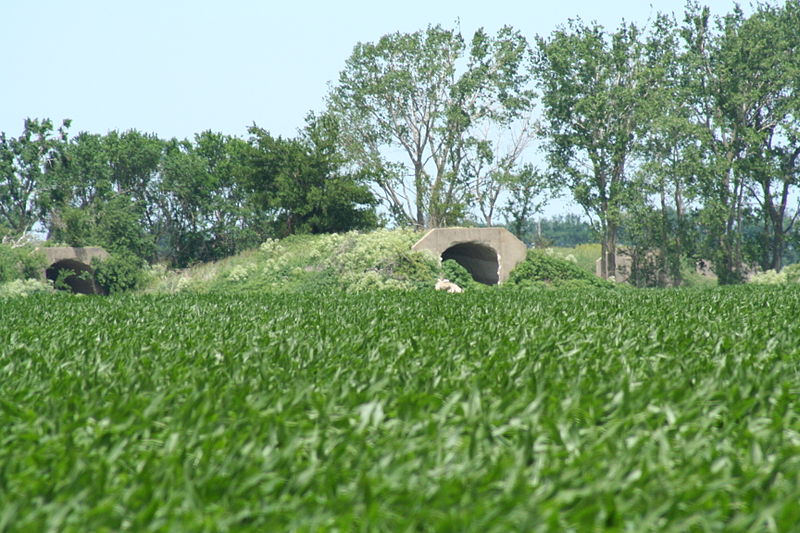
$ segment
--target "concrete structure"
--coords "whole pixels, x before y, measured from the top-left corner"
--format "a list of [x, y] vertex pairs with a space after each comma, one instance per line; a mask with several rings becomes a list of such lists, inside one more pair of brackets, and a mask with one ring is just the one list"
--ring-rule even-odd
[[46, 257], [47, 263], [42, 276], [55, 282], [63, 270], [69, 270], [72, 274], [65, 277], [61, 280], [75, 292], [86, 294], [104, 294], [105, 292], [100, 286], [95, 283], [93, 275], [94, 271], [91, 266], [92, 258], [105, 259], [110, 256], [103, 248], [95, 247], [44, 247], [37, 250]]
[[527, 249], [526, 245], [504, 228], [438, 228], [428, 231], [411, 249], [415, 251], [429, 250], [442, 260], [453, 259], [469, 271], [476, 281], [486, 284], [497, 284], [506, 281], [512, 269], [527, 257]]
[[[676, 286], [680, 284], [680, 280], [674, 279], [671, 274], [662, 267], [659, 260], [659, 252], [655, 250], [645, 250], [637, 251], [636, 249], [624, 246], [618, 246], [616, 257], [616, 271], [613, 275], [616, 282], [626, 282], [636, 286]], [[705, 278], [716, 281], [717, 277], [711, 267], [712, 265], [710, 261], [700, 259], [695, 261], [695, 273]], [[595, 261], [595, 272], [598, 277], [602, 277], [602, 270], [601, 257]], [[632, 279], [636, 270], [636, 279]], [[745, 278], [750, 276], [746, 273]], [[750, 275], [755, 271], [751, 270]]]

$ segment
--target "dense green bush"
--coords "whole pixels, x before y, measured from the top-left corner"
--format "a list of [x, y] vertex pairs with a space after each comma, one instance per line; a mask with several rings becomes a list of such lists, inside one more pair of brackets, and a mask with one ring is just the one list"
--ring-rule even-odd
[[39, 278], [46, 263], [44, 256], [36, 251], [32, 247], [24, 246], [16, 248], [6, 245], [0, 244], [0, 283], [21, 279], [26, 279]]
[[482, 286], [486, 286], [475, 281], [469, 271], [455, 260], [449, 259], [442, 262], [442, 277], [454, 283], [463, 289], [473, 289]]
[[507, 284], [512, 285], [535, 286], [557, 286], [609, 288], [614, 287], [613, 283], [601, 279], [596, 276], [585, 271], [569, 260], [561, 259], [536, 250], [529, 250], [527, 258], [515, 267], [510, 274]]
[[139, 288], [144, 281], [144, 262], [139, 258], [132, 254], [121, 253], [114, 255], [104, 260], [94, 260], [92, 264], [95, 271], [95, 281], [106, 291], [110, 294], [113, 294]]

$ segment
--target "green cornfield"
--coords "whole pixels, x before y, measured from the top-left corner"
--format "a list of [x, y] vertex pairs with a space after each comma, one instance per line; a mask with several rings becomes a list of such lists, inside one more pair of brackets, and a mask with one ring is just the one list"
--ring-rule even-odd
[[675, 531], [797, 531], [800, 526], [800, 288], [743, 286], [731, 288], [671, 290], [488, 290], [456, 295], [428, 292], [128, 295], [105, 298], [39, 294], [0, 302], [0, 532], [235, 531]]

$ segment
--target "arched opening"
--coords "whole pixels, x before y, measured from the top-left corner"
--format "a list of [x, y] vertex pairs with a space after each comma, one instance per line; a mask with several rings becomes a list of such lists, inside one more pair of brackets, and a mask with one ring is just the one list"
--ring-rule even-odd
[[105, 294], [105, 291], [94, 281], [94, 271], [89, 265], [73, 259], [65, 259], [55, 262], [46, 269], [45, 274], [47, 279], [53, 281], [56, 285], [56, 289], [66, 290], [70, 290], [75, 293], [88, 294]]
[[472, 276], [475, 281], [490, 285], [498, 284], [499, 280], [499, 265], [498, 256], [495, 250], [485, 245], [473, 242], [466, 242], [454, 245], [444, 251], [441, 255], [442, 261], [450, 259], [454, 260], [466, 269]]

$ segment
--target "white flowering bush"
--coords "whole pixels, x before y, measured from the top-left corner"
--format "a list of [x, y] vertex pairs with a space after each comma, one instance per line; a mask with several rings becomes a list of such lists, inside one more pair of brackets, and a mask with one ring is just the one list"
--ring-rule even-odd
[[783, 272], [779, 273], [772, 269], [767, 270], [767, 271], [755, 274], [750, 278], [750, 282], [756, 284], [773, 285], [786, 283], [786, 276]]
[[793, 284], [800, 283], [800, 263], [785, 266], [780, 272], [776, 272], [773, 268], [764, 272], [755, 274], [750, 278], [749, 282], [756, 284], [780, 285], [785, 284]]
[[36, 293], [52, 292], [53, 288], [51, 284], [46, 282], [34, 279], [19, 279], [0, 284], [0, 298], [24, 297]]
[[225, 275], [228, 280], [235, 282], [243, 281], [247, 279], [250, 275], [254, 269], [254, 265], [239, 264], [234, 266], [231, 270], [227, 271]]
[[408, 229], [388, 230], [384, 229], [368, 233], [350, 232], [338, 234], [296, 235], [280, 240], [268, 239], [256, 249], [217, 262], [198, 266], [181, 273], [173, 273], [168, 283], [165, 278], [149, 289], [158, 292], [178, 292], [185, 289], [201, 292], [236, 288], [274, 292], [316, 290], [335, 288], [356, 292], [374, 289], [412, 289], [425, 286], [432, 287], [441, 272], [439, 258], [428, 252], [411, 252], [412, 245], [421, 237], [420, 233]]
[[800, 263], [796, 263], [785, 267], [784, 268], [781, 273], [785, 276], [787, 283], [800, 283]]

